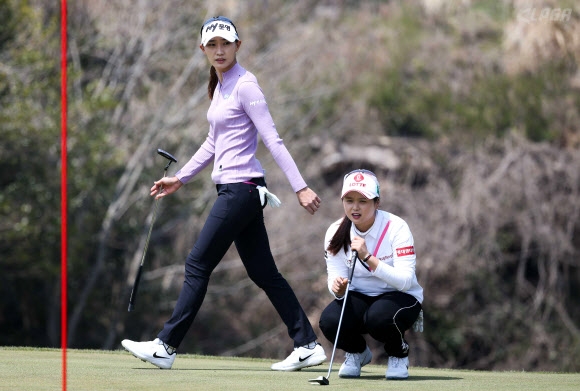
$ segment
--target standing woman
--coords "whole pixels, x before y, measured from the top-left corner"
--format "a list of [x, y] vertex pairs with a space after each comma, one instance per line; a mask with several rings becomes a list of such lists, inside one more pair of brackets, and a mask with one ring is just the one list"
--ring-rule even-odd
[[[408, 357], [409, 347], [404, 338], [405, 331], [411, 328], [422, 311], [423, 289], [418, 283], [415, 272], [416, 262], [413, 237], [407, 223], [396, 215], [379, 209], [380, 203], [380, 186], [375, 174], [367, 170], [356, 170], [345, 175], [341, 195], [345, 216], [331, 225], [325, 234], [325, 254], [328, 277], [328, 288], [335, 299], [323, 310], [319, 324], [322, 332], [329, 341], [335, 342], [342, 306], [346, 305], [343, 316], [337, 347], [346, 352], [346, 358], [339, 371], [339, 377], [359, 377], [363, 366], [371, 361], [372, 355], [363, 335], [368, 334], [373, 338], [383, 343], [388, 358], [387, 379], [408, 379]], [[345, 294], [349, 275], [348, 263], [353, 250], [357, 251], [358, 259], [350, 285], [346, 303], [342, 300]]]
[[264, 191], [266, 186], [263, 168], [255, 156], [259, 135], [296, 193], [299, 204], [313, 215], [318, 209], [322, 200], [307, 185], [277, 132], [263, 93], [254, 75], [237, 63], [236, 56], [241, 44], [235, 25], [227, 18], [220, 16], [209, 19], [201, 26], [201, 49], [211, 64], [208, 92], [211, 103], [208, 111], [209, 131], [207, 138], [190, 160], [172, 177], [165, 177], [155, 182], [150, 194], [158, 199], [175, 192], [213, 161], [212, 180], [216, 183], [217, 197], [204, 226], [185, 263], [185, 280], [172, 315], [154, 341], [138, 342], [123, 340], [122, 345], [135, 356], [163, 369], [171, 368], [178, 348], [195, 318], [204, 299], [211, 274], [233, 242], [250, 278], [264, 291], [287, 327], [289, 336], [294, 340], [294, 351], [284, 361], [271, 365], [272, 370], [290, 371], [321, 364], [326, 358], [323, 348], [316, 341], [316, 335], [291, 287], [277, 269], [271, 252], [264, 222], [263, 209], [266, 203], [279, 200]]

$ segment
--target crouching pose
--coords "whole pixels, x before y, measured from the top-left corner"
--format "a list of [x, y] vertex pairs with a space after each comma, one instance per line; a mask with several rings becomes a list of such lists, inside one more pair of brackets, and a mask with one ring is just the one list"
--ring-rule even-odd
[[[319, 325], [325, 337], [331, 342], [335, 342], [342, 306], [346, 305], [336, 348], [345, 350], [346, 358], [339, 371], [339, 376], [344, 378], [361, 376], [361, 367], [371, 362], [372, 354], [364, 338], [365, 334], [381, 342], [388, 357], [387, 379], [408, 379], [408, 358], [409, 346], [404, 337], [406, 330], [410, 329], [422, 313], [423, 290], [417, 280], [415, 271], [416, 261], [413, 237], [407, 223], [398, 216], [380, 209], [380, 186], [375, 174], [367, 170], [355, 170], [344, 177], [341, 197], [345, 216], [331, 225], [325, 234], [325, 254], [328, 277], [328, 287], [335, 299], [322, 312]], [[347, 285], [352, 251], [359, 252], [350, 286], [346, 304], [343, 299]]]

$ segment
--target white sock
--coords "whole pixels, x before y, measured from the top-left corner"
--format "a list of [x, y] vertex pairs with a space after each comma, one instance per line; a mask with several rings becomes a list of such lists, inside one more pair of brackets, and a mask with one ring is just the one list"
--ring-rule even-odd
[[174, 353], [175, 353], [176, 349], [163, 342], [162, 342], [165, 349], [168, 354], [171, 355]]

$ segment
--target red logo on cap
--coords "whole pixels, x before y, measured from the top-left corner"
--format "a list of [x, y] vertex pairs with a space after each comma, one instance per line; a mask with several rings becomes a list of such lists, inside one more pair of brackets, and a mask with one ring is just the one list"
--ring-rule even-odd
[[354, 177], [354, 181], [359, 182], [363, 181], [364, 180], [364, 176], [360, 173], [357, 173]]

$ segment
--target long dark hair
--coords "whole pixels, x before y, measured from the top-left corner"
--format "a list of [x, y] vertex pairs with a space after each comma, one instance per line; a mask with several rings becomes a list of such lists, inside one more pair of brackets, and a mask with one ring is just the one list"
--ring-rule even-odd
[[353, 222], [345, 215], [337, 230], [331, 240], [327, 249], [332, 255], [336, 255], [342, 248], [346, 252], [351, 243], [350, 234], [351, 227]]
[[210, 73], [208, 85], [208, 95], [210, 100], [214, 99], [213, 98], [214, 92], [218, 82], [218, 78], [216, 70], [214, 66], [210, 66]]

